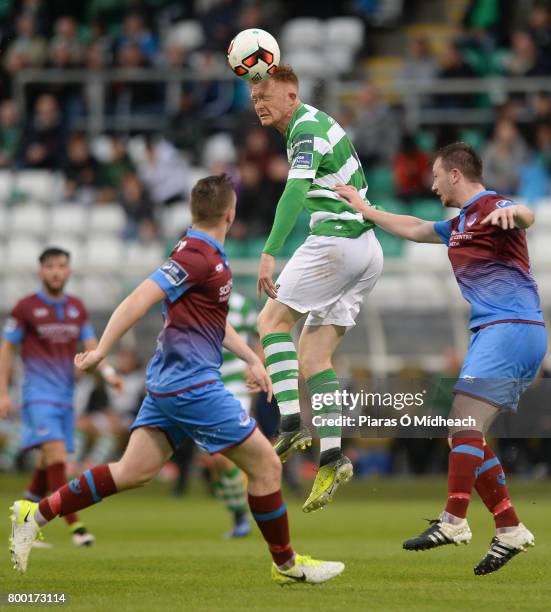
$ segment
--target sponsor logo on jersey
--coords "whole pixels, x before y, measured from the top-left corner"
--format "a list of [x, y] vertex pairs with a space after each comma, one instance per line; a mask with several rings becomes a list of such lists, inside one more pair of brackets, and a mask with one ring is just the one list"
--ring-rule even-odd
[[221, 272], [222, 271], [224, 267], [223, 263], [218, 263], [215, 267], [215, 271], [217, 272]]
[[233, 282], [231, 278], [227, 283], [219, 288], [219, 302], [223, 302], [228, 301], [231, 293]]
[[33, 310], [33, 315], [37, 318], [42, 318], [48, 316], [49, 312], [48, 308], [42, 307]]
[[475, 379], [475, 377], [469, 375], [465, 375], [462, 377], [464, 381], [471, 384], [474, 383]]
[[312, 168], [313, 162], [313, 153], [299, 152], [296, 156], [294, 160], [292, 165], [292, 169], [308, 169]]
[[503, 208], [510, 206], [514, 205], [512, 204], [514, 203], [509, 200], [501, 200], [495, 203], [496, 207]]
[[82, 491], [81, 484], [78, 478], [74, 478], [76, 479], [71, 480], [68, 484], [69, 489], [75, 494], [80, 494]]
[[4, 332], [6, 333], [10, 333], [15, 332], [18, 328], [18, 324], [17, 320], [13, 317], [9, 317], [5, 322], [4, 327]]
[[70, 305], [67, 310], [67, 314], [69, 318], [78, 318], [80, 313], [79, 314], [79, 310], [75, 307], [76, 306]]
[[189, 275], [185, 269], [179, 264], [173, 260], [169, 258], [163, 265], [160, 269], [163, 274], [170, 283], [172, 285], [176, 287], [182, 285]]
[[185, 240], [180, 240], [177, 244], [175, 248], [176, 252], [180, 252], [187, 244], [187, 241]]
[[79, 337], [80, 333], [80, 328], [77, 324], [55, 323], [47, 323], [42, 325], [37, 325], [36, 329], [41, 338], [45, 338], [54, 343], [60, 343], [69, 342]]

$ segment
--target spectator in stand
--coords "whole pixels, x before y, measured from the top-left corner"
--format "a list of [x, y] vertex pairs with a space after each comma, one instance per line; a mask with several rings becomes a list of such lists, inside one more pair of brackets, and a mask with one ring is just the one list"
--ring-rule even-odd
[[135, 166], [127, 152], [125, 142], [121, 137], [114, 137], [112, 141], [111, 159], [100, 165], [100, 184], [102, 188], [99, 200], [106, 203], [115, 199], [116, 191], [127, 174], [135, 172]]
[[4, 54], [4, 67], [12, 75], [24, 68], [29, 67], [37, 67], [41, 66], [46, 62], [47, 56], [47, 45], [45, 39], [36, 33], [35, 20], [31, 14], [24, 13], [17, 18], [16, 25], [16, 36], [14, 40], [8, 44], [7, 48]]
[[234, 25], [237, 23], [239, 12], [238, 2], [234, 0], [219, 0], [216, 2], [212, 2], [207, 5], [208, 7], [199, 18], [203, 26], [205, 36], [212, 48], [225, 54], [227, 50], [228, 43], [237, 32]]
[[99, 179], [99, 165], [91, 154], [89, 146], [85, 136], [79, 133], [73, 133], [69, 139], [67, 150], [67, 160], [64, 167], [65, 181], [65, 199], [80, 201], [87, 204], [92, 202], [95, 198], [95, 191], [98, 185]]
[[438, 67], [430, 45], [429, 40], [425, 37], [417, 37], [409, 43], [406, 57], [405, 57], [403, 70], [401, 76], [404, 79], [415, 81], [422, 84], [429, 84], [433, 83], [437, 75]]
[[[441, 68], [438, 74], [438, 79], [468, 79], [477, 76], [470, 65], [465, 62], [460, 47], [457, 42], [452, 42], [445, 47], [441, 58]], [[471, 94], [465, 93], [446, 93], [448, 94], [438, 95], [436, 100], [439, 107], [448, 109], [469, 108], [473, 106], [476, 98]]]
[[546, 122], [551, 123], [551, 96], [546, 92], [539, 92], [531, 99], [531, 108], [533, 115], [532, 121], [537, 124]]
[[126, 240], [138, 240], [142, 242], [150, 242], [156, 239], [157, 235], [154, 217], [154, 209], [153, 204], [137, 175], [134, 173], [129, 173], [123, 178], [120, 191], [119, 200], [126, 214], [127, 222], [125, 229], [123, 231], [123, 238]]
[[274, 155], [271, 145], [268, 131], [260, 127], [254, 127], [246, 132], [245, 141], [243, 147], [239, 152], [239, 157], [241, 161], [252, 163], [257, 166], [260, 173], [265, 174], [269, 164]]
[[[110, 92], [111, 103], [114, 113], [118, 115], [131, 115], [135, 113], [156, 113], [160, 111], [160, 105], [162, 97], [162, 89], [157, 83], [129, 81], [124, 80], [112, 84]], [[148, 67], [149, 63], [138, 45], [130, 43], [119, 48], [117, 55], [117, 65], [121, 68], [132, 69]]]
[[238, 167], [238, 174], [239, 178], [238, 187], [238, 199], [236, 211], [236, 217], [229, 234], [230, 237], [242, 240], [264, 233], [257, 226], [261, 219], [258, 208], [260, 203], [264, 201], [266, 197], [265, 188], [265, 181], [262, 173], [258, 165], [251, 160], [243, 159]]
[[379, 93], [373, 85], [366, 85], [360, 93], [358, 119], [352, 127], [352, 137], [363, 167], [367, 169], [376, 165], [389, 163], [398, 149], [401, 136], [401, 129], [399, 121], [392, 110], [380, 98]]
[[529, 32], [536, 46], [538, 57], [547, 62], [551, 56], [551, 12], [549, 6], [542, 2], [537, 2], [532, 8], [529, 18]]
[[208, 123], [202, 114], [202, 110], [200, 105], [191, 92], [184, 90], [181, 95], [178, 111], [170, 119], [167, 135], [177, 148], [189, 155], [192, 162], [198, 164], [200, 160], [206, 135], [208, 128]]
[[432, 181], [431, 162], [429, 155], [418, 148], [414, 139], [411, 135], [407, 134], [403, 138], [401, 147], [393, 161], [392, 165], [397, 195], [407, 201], [419, 197], [427, 197], [431, 195], [431, 185]]
[[[22, 0], [20, 3], [20, 7], [17, 14], [24, 14], [32, 16], [35, 22], [35, 31], [42, 36], [48, 36], [51, 29], [51, 20], [49, 11], [46, 0]], [[5, 3], [10, 4], [11, 2]]]
[[18, 152], [22, 135], [22, 126], [17, 108], [13, 100], [4, 100], [0, 106], [0, 167], [5, 168], [10, 168], [15, 164], [17, 152]]
[[128, 46], [134, 46], [138, 47], [143, 57], [151, 64], [155, 61], [158, 48], [157, 40], [153, 33], [146, 26], [144, 18], [140, 13], [135, 12], [131, 12], [124, 18], [122, 32], [116, 44], [117, 52]]
[[527, 151], [526, 145], [521, 137], [515, 124], [506, 120], [501, 120], [496, 124], [493, 136], [487, 145], [482, 155], [484, 170], [484, 183], [490, 188], [504, 195], [513, 195], [517, 193], [520, 168], [526, 157]]
[[67, 55], [67, 62], [68, 66], [77, 67], [82, 64], [84, 57], [84, 48], [78, 38], [77, 31], [77, 24], [74, 18], [70, 16], [63, 16], [58, 18], [55, 25], [55, 34], [49, 44], [50, 61], [52, 61], [55, 50], [62, 47]]
[[509, 76], [516, 77], [532, 77], [543, 76], [551, 74], [550, 67], [550, 58], [546, 57], [539, 57], [538, 50], [531, 36], [528, 32], [519, 30], [513, 33], [511, 48], [504, 60], [504, 67], [505, 71]]
[[535, 139], [534, 137], [537, 152], [548, 174], [551, 174], [551, 121], [546, 122], [542, 122], [536, 125], [535, 132]]
[[164, 139], [154, 141], [150, 139], [147, 143], [144, 159], [138, 163], [138, 169], [139, 175], [156, 205], [167, 205], [183, 200], [190, 190], [188, 183], [189, 167], [178, 151], [171, 143]]
[[20, 162], [23, 167], [57, 170], [62, 166], [65, 155], [65, 144], [66, 138], [63, 120], [58, 103], [55, 97], [49, 94], [43, 94], [36, 100], [34, 112], [24, 136], [20, 158]]

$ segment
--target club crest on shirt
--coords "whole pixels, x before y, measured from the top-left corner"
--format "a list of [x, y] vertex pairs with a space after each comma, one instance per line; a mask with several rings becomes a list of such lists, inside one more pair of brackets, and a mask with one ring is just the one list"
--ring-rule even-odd
[[17, 330], [18, 328], [18, 324], [17, 320], [13, 317], [10, 317], [5, 321], [4, 326], [4, 332], [7, 333], [11, 333]]
[[173, 260], [169, 258], [163, 265], [160, 269], [163, 274], [171, 284], [176, 287], [180, 286], [189, 276], [186, 270], [179, 264]]
[[75, 306], [71, 305], [70, 305], [67, 310], [67, 314], [69, 318], [78, 318], [79, 314], [79, 312], [77, 308]]
[[223, 263], [218, 263], [215, 267], [215, 271], [217, 272], [221, 272], [222, 271], [224, 267]]

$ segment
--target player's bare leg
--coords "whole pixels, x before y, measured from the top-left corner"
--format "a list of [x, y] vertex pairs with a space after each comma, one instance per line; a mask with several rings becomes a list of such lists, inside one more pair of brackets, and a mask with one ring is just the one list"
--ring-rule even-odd
[[132, 433], [126, 450], [122, 458], [116, 463], [100, 465], [86, 471], [45, 498], [38, 504], [25, 500], [16, 501], [11, 508], [12, 532], [10, 540], [10, 550], [14, 568], [23, 573], [27, 567], [28, 557], [34, 541], [40, 536], [40, 527], [59, 516], [65, 516], [97, 503], [106, 497], [127, 489], [143, 486], [153, 478], [174, 452], [163, 432], [151, 429], [139, 428]]
[[344, 571], [344, 563], [320, 561], [296, 553], [291, 546], [286, 506], [281, 491], [281, 463], [270, 442], [256, 429], [247, 440], [238, 446], [227, 450], [223, 453], [248, 475], [248, 499], [252, 514], [267, 543], [273, 559], [272, 570], [272, 578], [277, 584], [284, 585], [295, 583], [318, 583], [327, 581]]
[[[339, 389], [339, 382], [333, 368], [332, 357], [346, 330], [344, 326], [330, 325], [319, 326], [305, 326], [300, 336], [298, 361], [301, 373], [306, 380], [310, 396], [316, 399], [316, 404], [322, 403], [321, 408], [316, 414], [324, 421], [318, 429], [320, 440], [320, 454], [319, 469], [310, 495], [303, 506], [303, 511], [311, 512], [322, 508], [331, 501], [339, 485], [347, 482], [353, 475], [352, 463], [341, 451], [341, 427], [332, 424], [341, 414], [342, 409], [335, 394]], [[333, 401], [328, 401], [331, 396]]]
[[259, 316], [257, 322], [257, 326], [266, 358], [266, 367], [271, 378], [281, 417], [280, 431], [274, 447], [282, 462], [286, 461], [290, 453], [294, 450], [303, 450], [311, 445], [311, 435], [307, 427], [302, 424], [300, 415], [299, 392], [298, 385], [299, 369], [296, 348], [291, 336], [291, 331], [294, 326], [304, 315], [281, 303], [269, 298]]

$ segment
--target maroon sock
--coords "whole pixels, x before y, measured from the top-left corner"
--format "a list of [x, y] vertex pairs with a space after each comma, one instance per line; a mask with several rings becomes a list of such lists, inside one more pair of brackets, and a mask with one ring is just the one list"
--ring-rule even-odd
[[293, 557], [294, 553], [290, 540], [287, 511], [281, 491], [280, 489], [272, 494], [261, 496], [248, 495], [249, 507], [254, 518], [267, 543], [274, 562], [279, 566], [283, 565]]
[[478, 470], [482, 464], [484, 456], [483, 445], [483, 438], [481, 432], [473, 431], [463, 431], [452, 438], [452, 449], [449, 454], [448, 481], [448, 497], [445, 511], [460, 518], [465, 518], [472, 491]]
[[117, 490], [108, 465], [103, 464], [86, 471], [42, 500], [39, 505], [40, 514], [49, 522], [56, 516], [65, 516], [99, 502], [105, 497], [114, 494]]
[[484, 460], [478, 472], [478, 476], [475, 483], [475, 488], [485, 505], [494, 517], [496, 528], [517, 526], [520, 522], [511, 502], [506, 484], [505, 475], [499, 460], [488, 445], [484, 445]]
[[25, 498], [31, 501], [37, 502], [47, 495], [48, 489], [47, 473], [46, 469], [40, 468], [36, 468], [31, 481], [25, 492]]
[[[56, 491], [66, 484], [67, 480], [67, 474], [66, 465], [63, 461], [47, 466], [48, 489], [51, 491]], [[80, 521], [79, 520], [78, 515], [74, 513], [70, 513], [64, 517], [68, 525], [73, 525]]]

